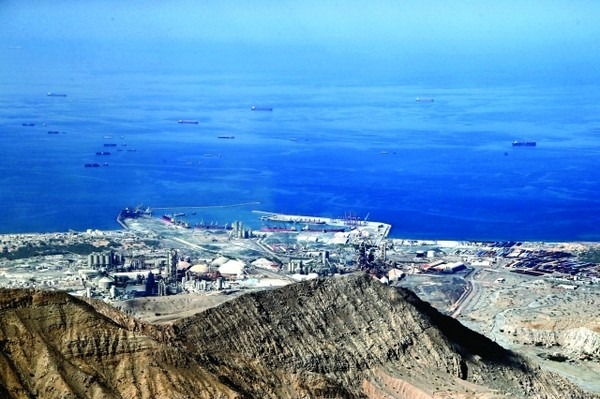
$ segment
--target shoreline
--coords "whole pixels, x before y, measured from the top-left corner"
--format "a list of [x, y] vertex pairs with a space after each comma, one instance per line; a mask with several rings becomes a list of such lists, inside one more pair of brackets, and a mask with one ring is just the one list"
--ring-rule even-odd
[[[547, 240], [541, 239], [495, 238], [461, 238], [433, 236], [429, 234], [420, 233], [410, 234], [399, 233], [398, 235], [394, 234], [394, 226], [386, 222], [366, 221], [358, 219], [354, 221], [356, 227], [366, 227], [372, 230], [381, 225], [385, 231], [381, 234], [383, 239], [392, 240], [430, 242], [483, 243], [506, 242], [512, 241], [525, 243], [551, 245], [570, 244], [600, 244], [600, 240], [570, 239], [551, 239]], [[263, 215], [255, 220], [259, 223], [254, 223], [243, 220], [242, 221], [254, 230], [260, 230], [259, 222], [263, 216], [273, 217], [272, 221], [276, 223], [313, 224], [312, 222], [323, 222], [327, 225], [337, 227], [353, 227], [351, 223], [345, 222], [343, 218], [335, 218], [311, 215], [288, 214], [258, 210], [252, 210], [251, 213]], [[0, 236], [59, 234], [73, 233], [100, 232], [128, 231], [130, 227], [122, 220], [120, 212], [114, 220], [118, 227], [116, 228], [102, 228], [90, 227], [78, 230], [76, 229], [12, 232], [4, 232], [0, 231]], [[176, 209], [189, 209], [184, 207], [180, 207]], [[318, 223], [314, 225], [324, 224]]]

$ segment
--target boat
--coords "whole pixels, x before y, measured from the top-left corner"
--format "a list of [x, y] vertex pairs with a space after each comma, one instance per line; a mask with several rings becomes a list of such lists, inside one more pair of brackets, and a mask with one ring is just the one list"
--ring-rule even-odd
[[234, 136], [218, 136], [219, 139], [233, 139], [236, 137]]
[[234, 227], [228, 224], [222, 225], [217, 224], [219, 223], [213, 223], [207, 224], [202, 221], [203, 222], [197, 223], [194, 226], [195, 229], [208, 230], [232, 230]]
[[534, 141], [513, 141], [512, 144], [512, 146], [536, 146], [536, 142]]
[[22, 126], [29, 127], [35, 126], [35, 123], [22, 123]]
[[48, 131], [47, 134], [52, 134], [56, 135], [54, 134], [58, 134], [61, 132], [57, 131]]
[[309, 232], [320, 232], [324, 233], [335, 232], [344, 232], [347, 230], [346, 229], [342, 227], [336, 228], [311, 228], [307, 223], [302, 229], [302, 231]]
[[97, 167], [101, 166], [97, 163], [88, 163], [84, 164], [84, 167]]
[[164, 222], [175, 225], [176, 226], [188, 229], [192, 227], [190, 225], [187, 221], [175, 219], [177, 214], [170, 215], [172, 214], [164, 214], [161, 218]]
[[118, 144], [110, 143], [106, 143], [105, 142], [104, 147], [116, 147], [117, 145]]
[[104, 151], [99, 151], [101, 152], [96, 152], [96, 155], [109, 155], [112, 153]]
[[273, 111], [273, 108], [269, 107], [263, 107], [251, 106], [251, 110], [254, 111]]
[[194, 120], [179, 120], [178, 123], [181, 124], [198, 124], [198, 121]]
[[67, 97], [67, 95], [66, 94], [60, 93], [49, 92], [48, 91], [47, 96], [56, 97]]
[[298, 232], [296, 228], [292, 226], [293, 227], [277, 226], [264, 226], [260, 228], [260, 231], [267, 232], [291, 232], [296, 233]]
[[173, 216], [175, 217], [186, 216], [186, 213], [182, 212], [178, 212], [180, 213], [174, 213]]
[[152, 216], [152, 212], [151, 208], [147, 207], [144, 211], [141, 207], [141, 205], [138, 206], [134, 208], [130, 208], [128, 207], [120, 211], [118, 218], [119, 220], [127, 218], [138, 218], [144, 216]]

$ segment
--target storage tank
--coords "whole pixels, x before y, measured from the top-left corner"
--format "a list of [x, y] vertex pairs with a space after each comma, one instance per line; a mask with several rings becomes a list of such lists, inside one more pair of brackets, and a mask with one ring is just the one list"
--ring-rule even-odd
[[110, 288], [113, 284], [113, 280], [109, 277], [103, 277], [98, 280], [98, 287], [103, 290], [109, 290]]

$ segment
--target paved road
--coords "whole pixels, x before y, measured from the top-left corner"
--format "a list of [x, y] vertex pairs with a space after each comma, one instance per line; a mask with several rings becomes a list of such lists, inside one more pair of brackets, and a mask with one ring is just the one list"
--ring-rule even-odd
[[476, 281], [480, 271], [479, 269], [475, 269], [474, 273], [471, 273], [467, 280], [467, 285], [464, 293], [457, 301], [454, 306], [454, 310], [450, 317], [458, 318], [462, 312], [468, 312], [479, 300], [481, 296], [482, 291], [482, 287], [480, 283]]

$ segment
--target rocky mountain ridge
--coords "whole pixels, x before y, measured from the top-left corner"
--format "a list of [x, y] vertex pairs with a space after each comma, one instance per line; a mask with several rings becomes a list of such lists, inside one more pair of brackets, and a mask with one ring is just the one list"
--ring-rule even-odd
[[509, 396], [515, 398], [596, 398], [558, 377], [544, 372], [524, 359], [441, 314], [408, 290], [390, 288], [364, 275], [316, 280], [267, 291], [245, 295], [168, 326], [157, 326], [139, 322], [103, 304], [85, 302], [62, 293], [3, 290], [0, 295], [0, 397], [15, 398], [131, 398], [428, 398], [444, 396], [454, 398], [492, 398]]

